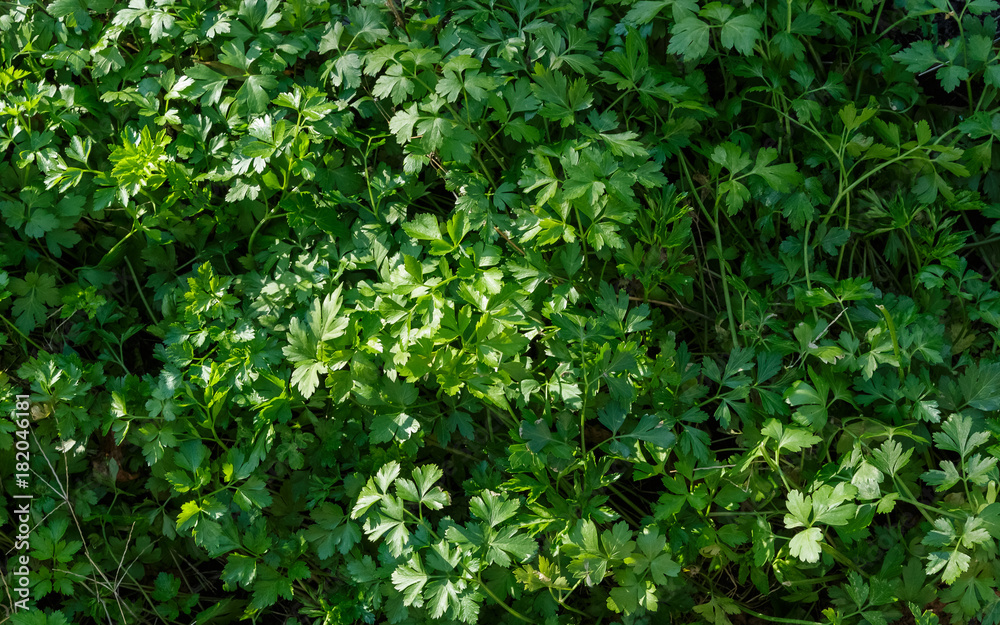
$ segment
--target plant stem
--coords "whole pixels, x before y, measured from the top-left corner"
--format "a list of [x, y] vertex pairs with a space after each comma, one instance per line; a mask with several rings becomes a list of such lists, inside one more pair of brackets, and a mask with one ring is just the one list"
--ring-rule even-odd
[[[0, 319], [12, 329], [20, 336], [38, 350], [41, 351], [45, 351], [39, 344], [35, 342], [28, 336], [21, 331], [16, 325], [11, 322], [4, 316], [0, 314]], [[28, 352], [25, 350], [26, 354]]]
[[796, 619], [784, 618], [761, 614], [750, 609], [740, 605], [740, 610], [744, 613], [759, 619], [765, 622], [778, 623], [785, 623], [801, 625], [821, 625], [819, 622]]
[[717, 192], [715, 206], [715, 218], [712, 224], [715, 234], [719, 257], [721, 279], [724, 296], [732, 339], [734, 348], [738, 349], [740, 346], [731, 299], [726, 278], [726, 261], [724, 257], [724, 249], [722, 239], [721, 231], [718, 224], [719, 220], [719, 197]]
[[587, 451], [585, 429], [586, 414], [587, 398], [589, 394], [589, 382], [587, 372], [586, 354], [584, 340], [581, 336], [580, 342], [581, 352], [581, 368], [584, 380], [584, 386], [582, 394], [582, 403], [580, 413], [580, 435], [582, 455], [586, 457]]
[[136, 274], [129, 259], [125, 257], [126, 264], [131, 274], [136, 285], [137, 290], [151, 320], [154, 324], [156, 322], [156, 318], [143, 292], [142, 286], [139, 282]]
[[885, 319], [886, 320], [894, 350], [894, 354], [897, 361], [897, 370], [901, 384], [905, 381], [905, 378], [896, 331], [892, 318], [885, 306], [880, 304], [875, 305], [880, 311]]
[[535, 622], [509, 606], [494, 594], [490, 588], [483, 581], [480, 574], [476, 573], [476, 579], [485, 592], [498, 604], [505, 610], [513, 616], [526, 623], [533, 623]]

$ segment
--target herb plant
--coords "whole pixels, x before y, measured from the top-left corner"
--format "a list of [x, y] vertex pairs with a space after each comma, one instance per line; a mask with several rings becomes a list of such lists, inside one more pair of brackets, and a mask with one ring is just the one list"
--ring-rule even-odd
[[[11, 0], [0, 14], [0, 409], [0, 532], [9, 589], [18, 565], [14, 491], [18, 440], [31, 440], [30, 611], [7, 608], [12, 623], [478, 623], [612, 624], [777, 622], [802, 624], [999, 623], [1000, 412], [1000, 177], [992, 156], [1000, 139], [997, 1], [651, 0], [375, 1]], [[15, 417], [18, 394], [30, 394], [30, 436]]]

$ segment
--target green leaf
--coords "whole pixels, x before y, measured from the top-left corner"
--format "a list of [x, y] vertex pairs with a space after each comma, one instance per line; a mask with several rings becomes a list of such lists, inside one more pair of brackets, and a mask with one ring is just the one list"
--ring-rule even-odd
[[907, 48], [893, 55], [894, 59], [906, 66], [909, 71], [913, 73], [921, 73], [931, 68], [941, 62], [935, 51], [935, 44], [928, 40], [921, 40], [912, 44]]
[[163, 602], [167, 602], [177, 596], [181, 583], [180, 579], [166, 572], [162, 571], [158, 574], [154, 584], [154, 589], [151, 596], [158, 601]]
[[814, 522], [837, 526], [847, 525], [855, 516], [857, 509], [855, 504], [846, 502], [853, 499], [857, 494], [857, 488], [850, 484], [841, 482], [834, 487], [824, 485], [817, 489], [813, 495], [812, 507], [814, 518]]
[[821, 547], [822, 533], [820, 529], [813, 527], [804, 530], [798, 533], [790, 539], [789, 548], [790, 554], [805, 562], [812, 563], [818, 562], [821, 551]]
[[406, 564], [397, 567], [391, 576], [394, 587], [403, 594], [403, 603], [408, 606], [421, 603], [421, 592], [430, 579], [418, 555], [414, 553]]
[[523, 563], [530, 559], [537, 551], [538, 546], [536, 541], [526, 534], [518, 533], [517, 528], [508, 526], [498, 531], [495, 536], [485, 541], [487, 547], [486, 564], [495, 563], [503, 567], [510, 567], [511, 560]]
[[881, 497], [879, 485], [882, 481], [884, 476], [882, 472], [872, 464], [864, 460], [855, 470], [855, 472], [850, 483], [859, 489], [859, 497], [865, 499], [875, 499]]
[[959, 386], [968, 405], [980, 410], [990, 412], [1000, 410], [1000, 363], [970, 364], [959, 378]]
[[939, 518], [934, 520], [933, 528], [921, 542], [932, 547], [943, 547], [951, 544], [955, 539], [955, 529], [950, 520]]
[[239, 507], [245, 511], [249, 511], [255, 507], [261, 509], [265, 508], [271, 504], [273, 500], [266, 486], [265, 480], [257, 476], [253, 476], [240, 486], [234, 495], [233, 500]]
[[975, 454], [967, 461], [966, 468], [966, 475], [968, 480], [973, 484], [977, 486], [985, 487], [991, 482], [997, 482], [997, 478], [996, 469], [998, 460], [992, 457], [984, 458], [979, 454]]
[[23, 280], [15, 277], [11, 282], [11, 291], [18, 296], [14, 301], [13, 312], [16, 317], [15, 323], [22, 332], [29, 333], [39, 324], [43, 323], [47, 317], [48, 306], [54, 306], [60, 303], [59, 292], [55, 285], [55, 276], [45, 273], [28, 272]]
[[601, 544], [604, 552], [607, 556], [609, 560], [622, 560], [632, 554], [636, 544], [631, 539], [632, 533], [627, 524], [623, 522], [619, 522], [613, 526], [612, 530], [605, 530], [601, 535]]
[[420, 422], [404, 412], [396, 414], [379, 414], [370, 422], [370, 440], [374, 443], [381, 443], [396, 440], [402, 442], [410, 439], [414, 434], [420, 430]]
[[258, 566], [256, 578], [253, 584], [253, 594], [250, 607], [257, 610], [262, 610], [275, 604], [280, 597], [289, 600], [293, 598], [293, 591], [292, 580], [283, 575], [273, 568], [267, 565]]
[[674, 24], [671, 28], [671, 36], [667, 51], [672, 54], [683, 55], [685, 61], [695, 61], [701, 58], [708, 52], [710, 41], [710, 25], [693, 16], [688, 16]]
[[181, 511], [178, 515], [176, 523], [177, 531], [182, 531], [193, 527], [201, 511], [201, 507], [196, 499], [182, 504]]
[[362, 536], [359, 526], [346, 517], [339, 505], [325, 502], [310, 513], [310, 517], [315, 523], [304, 531], [305, 538], [315, 547], [317, 555], [321, 559], [331, 558], [336, 550], [345, 556], [361, 540]]
[[482, 495], [474, 497], [470, 500], [470, 511], [478, 518], [486, 522], [489, 527], [494, 528], [503, 523], [515, 515], [520, 508], [520, 502], [512, 501], [492, 491], [484, 491]]
[[[634, 439], [652, 444], [664, 449], [670, 449], [676, 442], [676, 435], [661, 420], [656, 414], [647, 414], [642, 417], [638, 425], [628, 434], [622, 434], [617, 437], [621, 439]], [[615, 449], [625, 457], [629, 455], [628, 448], [623, 445]]]
[[936, 492], [942, 492], [953, 487], [962, 481], [962, 477], [958, 469], [952, 461], [940, 461], [941, 470], [931, 470], [922, 474], [921, 477], [926, 483], [937, 486]]
[[625, 16], [623, 21], [630, 24], [637, 25], [642, 25], [651, 22], [659, 13], [663, 9], [674, 4], [674, 0], [640, 0], [631, 7]]
[[762, 428], [761, 433], [767, 437], [777, 441], [779, 450], [786, 449], [794, 453], [800, 452], [804, 448], [810, 447], [821, 441], [821, 437], [812, 434], [806, 430], [792, 426], [784, 426], [776, 419], [769, 419]]
[[827, 406], [827, 389], [818, 390], [803, 380], [795, 380], [784, 393], [784, 398], [786, 402], [797, 409], [794, 415], [797, 422], [804, 425], [808, 425], [815, 430], [820, 430], [826, 425], [828, 417]]
[[968, 570], [971, 562], [970, 556], [960, 551], [956, 551], [940, 552], [939, 551], [928, 553], [926, 572], [929, 576], [935, 574], [943, 569], [942, 580], [947, 584], [951, 584], [955, 582], [961, 574]]
[[312, 396], [319, 384], [319, 376], [328, 371], [327, 366], [323, 363], [311, 360], [304, 360], [299, 361], [290, 379], [291, 384], [307, 399]]
[[659, 534], [659, 530], [654, 527], [645, 527], [635, 541], [636, 551], [624, 560], [625, 564], [631, 567], [637, 576], [648, 575], [655, 584], [662, 585], [667, 583], [666, 577], [677, 577], [681, 571], [681, 566], [672, 559], [665, 549], [666, 545], [666, 537]]
[[858, 609], [864, 608], [868, 600], [869, 592], [869, 586], [865, 582], [863, 577], [858, 573], [854, 571], [849, 571], [848, 576], [849, 584], [845, 587], [850, 598], [854, 602]]
[[917, 138], [917, 144], [922, 145], [929, 143], [932, 138], [930, 127], [926, 120], [919, 120], [915, 126], [915, 130]]
[[794, 490], [789, 493], [786, 503], [786, 506], [790, 514], [785, 516], [784, 522], [786, 527], [790, 529], [798, 527], [802, 527], [810, 525], [810, 519], [812, 508], [812, 498], [809, 496], [804, 496], [799, 490]]
[[761, 567], [766, 563], [772, 561], [775, 555], [775, 536], [768, 521], [761, 517], [755, 517], [752, 522], [751, 533], [751, 542], [754, 555], [754, 566]]
[[953, 64], [948, 64], [938, 70], [935, 75], [945, 92], [949, 93], [953, 91], [963, 82], [969, 78], [970, 74], [969, 70], [964, 66]]
[[986, 545], [991, 540], [991, 536], [985, 527], [983, 520], [977, 517], [971, 516], [966, 518], [961, 536], [961, 545], [970, 549], [980, 544]]
[[396, 481], [397, 493], [404, 501], [416, 502], [433, 510], [439, 510], [449, 503], [448, 494], [439, 487], [434, 486], [435, 482], [444, 476], [442, 470], [435, 465], [424, 465], [413, 470], [412, 476], [413, 480], [400, 479]]
[[256, 32], [273, 28], [280, 22], [282, 16], [281, 12], [277, 10], [281, 4], [280, 0], [243, 0], [240, 5], [239, 10], [239, 16], [244, 19], [249, 27]]
[[376, 475], [369, 478], [360, 493], [351, 513], [351, 518], [357, 519], [375, 504], [380, 502], [386, 494], [392, 484], [399, 475], [400, 471], [399, 463], [395, 461], [390, 461], [380, 468]]
[[373, 519], [374, 523], [367, 524], [365, 530], [370, 540], [375, 541], [384, 536], [390, 552], [396, 557], [401, 556], [411, 539], [410, 533], [406, 525], [406, 514], [402, 499], [389, 495], [381, 497], [378, 515]]
[[612, 434], [616, 434], [626, 420], [626, 411], [618, 402], [610, 402], [604, 407], [598, 410], [598, 417], [600, 422], [612, 432]]
[[229, 77], [214, 70], [203, 64], [197, 64], [185, 70], [185, 75], [194, 80], [191, 84], [182, 90], [182, 94], [189, 99], [201, 98], [201, 104], [208, 106], [217, 105], [221, 98], [223, 89], [227, 84]]
[[[942, 425], [941, 432], [934, 433], [934, 440], [938, 447], [945, 450], [957, 452], [965, 459], [976, 448], [986, 443], [990, 438], [989, 433], [981, 431], [973, 433], [972, 429], [973, 423], [972, 419], [959, 413], [955, 413]], [[995, 368], [992, 373], [1000, 373], [1000, 369]]]
[[332, 293], [326, 296], [323, 300], [315, 299], [308, 312], [305, 326], [297, 317], [292, 319], [286, 337], [289, 344], [283, 348], [283, 353], [296, 367], [291, 379], [292, 383], [306, 399], [314, 393], [318, 385], [320, 375], [346, 363], [347, 356], [334, 361], [329, 355], [325, 343], [340, 337], [344, 334], [350, 322], [349, 316], [340, 314], [342, 301], [341, 294], [342, 284]]
[[708, 603], [694, 606], [693, 610], [700, 615], [712, 625], [733, 625], [727, 615], [734, 615], [740, 613], [740, 608], [733, 600], [724, 595], [713, 595]]
[[546, 424], [543, 418], [539, 418], [534, 422], [522, 421], [519, 430], [519, 434], [526, 442], [528, 449], [535, 453], [540, 453], [549, 443], [558, 443], [557, 439], [554, 438], [551, 431]]
[[27, 611], [20, 610], [12, 614], [10, 618], [11, 625], [68, 625], [70, 623], [62, 612], [58, 610], [50, 613], [46, 613], [37, 608], [32, 608]]
[[714, 148], [711, 154], [711, 160], [729, 170], [733, 175], [741, 172], [752, 164], [750, 156], [743, 151], [740, 147], [731, 142], [724, 142]]
[[727, 20], [721, 26], [721, 40], [722, 46], [728, 49], [735, 49], [742, 54], [747, 56], [751, 55], [755, 44], [762, 34], [762, 18], [755, 13], [746, 13]]

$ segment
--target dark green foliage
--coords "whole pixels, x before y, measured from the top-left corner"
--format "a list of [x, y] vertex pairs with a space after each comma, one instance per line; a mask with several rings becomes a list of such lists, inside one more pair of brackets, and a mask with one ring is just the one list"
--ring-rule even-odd
[[[999, 175], [993, 157], [1000, 134], [1000, 73], [995, 2], [609, 0], [598, 3], [283, 0], [112, 2], [14, 0], [0, 10], [0, 409], [10, 416], [18, 393], [31, 393], [29, 434], [5, 416], [0, 422], [0, 531], [9, 585], [20, 553], [31, 556], [31, 611], [15, 614], [12, 623], [546, 623], [834, 623], [998, 623], [1000, 453]], [[15, 446], [30, 440], [31, 545], [15, 549]]]

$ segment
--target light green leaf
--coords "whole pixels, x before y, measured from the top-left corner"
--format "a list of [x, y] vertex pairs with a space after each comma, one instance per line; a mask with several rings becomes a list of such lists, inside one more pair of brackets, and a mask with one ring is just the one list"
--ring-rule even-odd
[[784, 519], [785, 526], [790, 529], [794, 528], [807, 526], [811, 524], [810, 519], [812, 508], [812, 498], [809, 496], [804, 496], [799, 490], [794, 490], [789, 493], [786, 503], [786, 506], [791, 515], [786, 515]]
[[802, 449], [810, 447], [823, 439], [803, 429], [793, 426], [784, 426], [776, 419], [769, 419], [762, 428], [761, 433], [766, 437], [773, 439], [777, 441], [779, 450], [786, 449], [794, 453], [802, 451]]
[[394, 587], [403, 594], [404, 605], [422, 605], [421, 591], [430, 579], [418, 555], [414, 553], [406, 564], [397, 567], [391, 577]]
[[821, 544], [822, 534], [821, 529], [813, 527], [804, 530], [796, 534], [791, 540], [789, 544], [789, 549], [792, 556], [796, 557], [805, 562], [812, 563], [818, 562], [821, 551]]
[[515, 515], [520, 508], [520, 502], [509, 500], [498, 494], [488, 490], [470, 500], [470, 510], [473, 515], [487, 523], [489, 527], [494, 528]]

